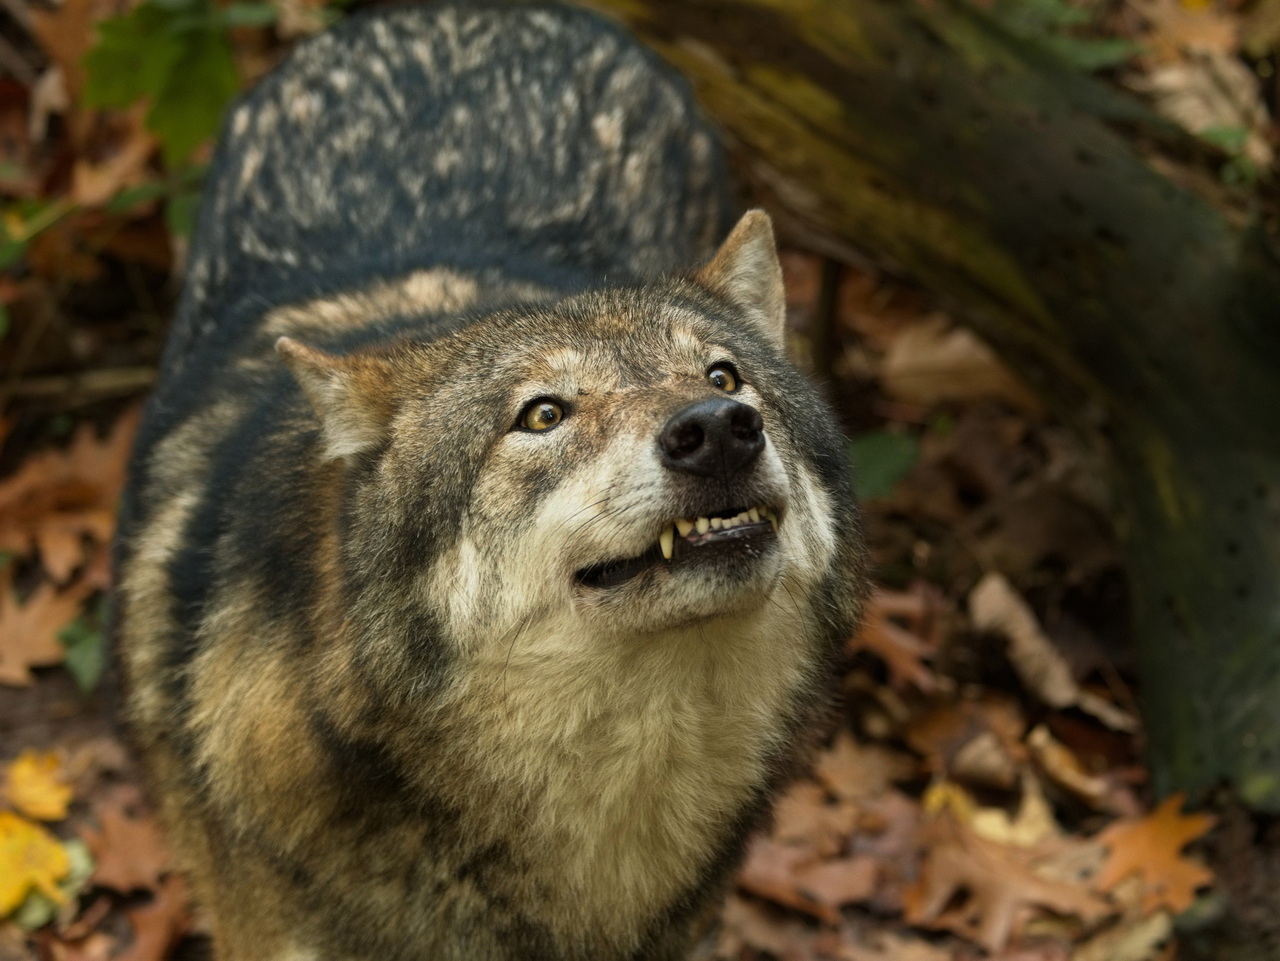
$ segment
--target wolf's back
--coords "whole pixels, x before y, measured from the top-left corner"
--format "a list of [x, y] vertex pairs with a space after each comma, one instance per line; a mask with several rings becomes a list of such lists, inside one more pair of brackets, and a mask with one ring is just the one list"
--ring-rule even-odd
[[231, 338], [272, 306], [354, 289], [422, 267], [498, 268], [507, 276], [568, 290], [600, 276], [623, 280], [670, 270], [705, 258], [728, 225], [721, 153], [715, 138], [700, 119], [684, 80], [615, 27], [592, 14], [559, 5], [480, 2], [411, 7], [356, 16], [295, 50], [287, 69], [270, 75], [231, 112], [210, 177], [166, 368], [173, 377], [212, 330]]

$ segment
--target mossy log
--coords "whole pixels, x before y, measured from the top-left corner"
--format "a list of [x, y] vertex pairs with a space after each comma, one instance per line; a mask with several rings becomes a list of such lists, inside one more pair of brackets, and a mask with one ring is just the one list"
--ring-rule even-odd
[[1124, 514], [1120, 520], [1131, 580], [1145, 719], [1158, 790], [1200, 791], [1225, 780], [1259, 809], [1280, 811], [1280, 244], [1264, 189], [1224, 187], [1217, 174], [1223, 158], [1162, 122], [1138, 101], [1004, 30], [977, 6], [951, 0], [593, 0], [592, 5], [618, 17], [684, 72], [730, 138], [747, 176], [790, 235], [838, 256], [870, 258], [948, 297], [974, 326], [1034, 381], [1053, 407], [1106, 441]]

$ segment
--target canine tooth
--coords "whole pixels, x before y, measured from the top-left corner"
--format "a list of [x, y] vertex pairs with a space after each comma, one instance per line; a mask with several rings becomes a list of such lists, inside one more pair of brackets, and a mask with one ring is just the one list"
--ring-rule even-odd
[[699, 534], [706, 534], [711, 528], [709, 519], [704, 516], [696, 519], [696, 529]]
[[758, 523], [761, 519], [759, 509], [752, 507], [747, 513], [750, 520], [754, 523]]
[[712, 517], [709, 522], [712, 530], [720, 530], [724, 528], [724, 523], [722, 519], [718, 517]]
[[685, 537], [694, 530], [695, 526], [694, 522], [684, 519], [677, 519], [674, 523], [681, 537]]
[[662, 530], [660, 537], [660, 546], [665, 559], [669, 561], [673, 558], [674, 529], [670, 524]]
[[767, 513], [767, 517], [770, 522], [775, 533], [778, 531], [778, 522], [776, 512], [770, 509]]

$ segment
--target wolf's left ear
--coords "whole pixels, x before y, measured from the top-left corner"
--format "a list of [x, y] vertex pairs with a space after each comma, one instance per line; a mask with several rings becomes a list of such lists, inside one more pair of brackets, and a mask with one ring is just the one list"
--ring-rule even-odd
[[711, 261], [696, 274], [695, 278], [746, 309], [759, 331], [779, 348], [783, 347], [785, 319], [785, 294], [781, 267], [777, 254], [771, 219], [763, 210], [755, 209], [748, 212], [741, 218]]
[[388, 397], [386, 373], [372, 357], [332, 355], [303, 344], [287, 336], [281, 336], [274, 346], [299, 383], [321, 421], [325, 442], [325, 459], [337, 459], [369, 449], [384, 440], [389, 428], [391, 413]]

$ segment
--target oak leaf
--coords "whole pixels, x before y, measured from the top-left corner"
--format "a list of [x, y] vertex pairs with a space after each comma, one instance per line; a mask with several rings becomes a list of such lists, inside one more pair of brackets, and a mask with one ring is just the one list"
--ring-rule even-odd
[[1021, 926], [1040, 909], [1076, 918], [1088, 926], [1110, 913], [1109, 905], [1076, 885], [1047, 879], [1036, 873], [1034, 852], [986, 840], [964, 826], [947, 809], [925, 827], [920, 836], [928, 852], [918, 881], [904, 892], [905, 917], [908, 923], [949, 930], [975, 941], [991, 952], [1004, 950]]
[[63, 582], [87, 555], [82, 542], [77, 552], [74, 545], [85, 537], [98, 543], [106, 543], [112, 535], [117, 500], [124, 481], [127, 459], [139, 418], [138, 407], [120, 417], [107, 436], [99, 441], [91, 424], [82, 424], [65, 450], [47, 450], [29, 456], [15, 473], [0, 482], [0, 549], [26, 555], [33, 547], [40, 547], [44, 569], [55, 579]]
[[6, 782], [5, 794], [10, 804], [21, 813], [36, 820], [55, 821], [66, 818], [68, 806], [73, 794], [71, 787], [64, 782], [60, 758], [53, 752], [43, 753], [28, 749], [9, 765]]
[[1143, 908], [1149, 913], [1163, 907], [1176, 914], [1186, 910], [1194, 902], [1196, 890], [1213, 882], [1214, 874], [1203, 865], [1183, 856], [1181, 852], [1188, 843], [1201, 837], [1215, 825], [1215, 818], [1207, 814], [1184, 815], [1180, 813], [1185, 797], [1180, 793], [1168, 798], [1144, 819], [1116, 822], [1100, 833], [1097, 840], [1109, 848], [1108, 857], [1095, 882], [1099, 891], [1110, 891], [1126, 878], [1137, 874], [1144, 885]]
[[134, 929], [134, 940], [127, 949], [116, 957], [114, 961], [165, 961], [171, 949], [189, 928], [191, 921], [188, 889], [181, 875], [172, 874], [168, 876], [156, 891], [153, 901], [128, 910], [127, 915]]
[[841, 731], [828, 749], [820, 755], [815, 766], [815, 774], [830, 792], [843, 800], [854, 802], [877, 797], [889, 789], [893, 782], [909, 779], [915, 774], [915, 765], [909, 757], [879, 745], [857, 743], [849, 732]]
[[57, 903], [62, 903], [64, 898], [57, 885], [70, 871], [70, 860], [65, 850], [55, 837], [40, 825], [7, 811], [0, 811], [0, 917], [8, 915], [20, 905], [31, 891], [38, 891]]
[[65, 649], [58, 639], [58, 632], [69, 624], [79, 613], [84, 602], [92, 592], [94, 586], [82, 580], [59, 592], [49, 581], [40, 585], [22, 605], [14, 598], [7, 578], [0, 577], [0, 684], [27, 686], [33, 679], [29, 668], [55, 665], [63, 660]]
[[[868, 600], [861, 629], [847, 644], [850, 653], [868, 651], [883, 660], [888, 671], [891, 686], [897, 689], [913, 687], [925, 693], [936, 693], [941, 687], [940, 678], [924, 663], [936, 650], [932, 640], [922, 636], [923, 626], [928, 620], [928, 600], [922, 593], [914, 591], [900, 592], [877, 590]], [[895, 622], [894, 618], [914, 623], [909, 630]]]
[[171, 856], [159, 827], [149, 814], [132, 815], [119, 803], [102, 809], [99, 814], [100, 830], [85, 829], [84, 836], [97, 864], [92, 879], [98, 884], [126, 893], [133, 890], [156, 888], [162, 875], [171, 869]]

